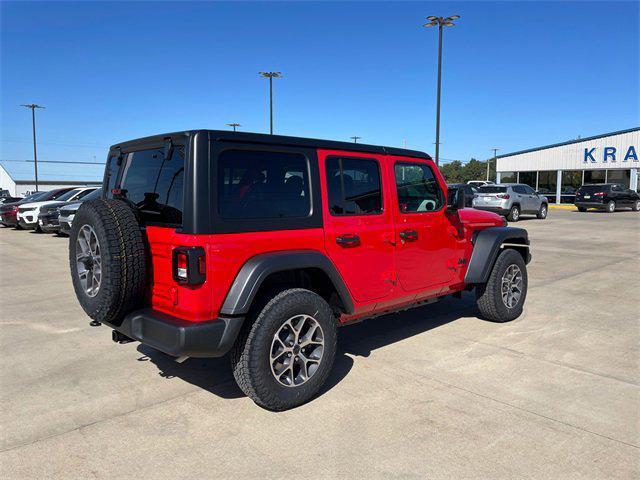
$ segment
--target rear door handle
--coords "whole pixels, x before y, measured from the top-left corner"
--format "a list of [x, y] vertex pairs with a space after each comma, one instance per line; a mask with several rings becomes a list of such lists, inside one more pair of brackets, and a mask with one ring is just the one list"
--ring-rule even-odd
[[399, 235], [402, 240], [407, 241], [416, 241], [418, 238], [418, 232], [414, 230], [402, 230]]
[[343, 234], [343, 235], [336, 237], [336, 243], [341, 246], [346, 248], [355, 247], [360, 245], [360, 236], [353, 234]]

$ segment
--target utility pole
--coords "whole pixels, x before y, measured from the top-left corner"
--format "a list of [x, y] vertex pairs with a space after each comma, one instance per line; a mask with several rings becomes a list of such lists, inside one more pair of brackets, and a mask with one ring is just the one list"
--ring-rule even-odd
[[355, 142], [353, 143], [357, 143], [358, 140], [362, 138], [363, 137], [357, 136], [351, 136], [350, 138]]
[[[497, 170], [497, 150], [498, 152], [499, 148], [492, 148], [492, 149], [494, 153], [494, 160]], [[490, 169], [489, 171], [490, 160], [487, 160], [487, 173], [486, 180], [489, 181]]]
[[427, 17], [429, 23], [422, 25], [425, 27], [438, 26], [439, 37], [438, 44], [438, 59], [437, 82], [437, 96], [436, 119], [436, 139], [435, 162], [437, 166], [439, 163], [440, 129], [440, 116], [441, 82], [442, 47], [442, 39], [443, 27], [456, 26], [452, 21], [459, 19], [459, 14], [447, 17], [441, 17], [431, 16]]
[[43, 109], [46, 107], [35, 104], [22, 104], [21, 106], [31, 109], [32, 113], [32, 120], [33, 142], [34, 157], [35, 175], [35, 187], [36, 191], [39, 191], [38, 178], [37, 149], [36, 133], [35, 112], [36, 109]]
[[261, 76], [269, 79], [269, 84], [270, 106], [270, 134], [273, 135], [273, 78], [281, 78], [282, 76], [281, 72], [258, 72]]
[[234, 132], [236, 131], [236, 128], [241, 126], [241, 124], [237, 123], [229, 123], [225, 125], [232, 127]]

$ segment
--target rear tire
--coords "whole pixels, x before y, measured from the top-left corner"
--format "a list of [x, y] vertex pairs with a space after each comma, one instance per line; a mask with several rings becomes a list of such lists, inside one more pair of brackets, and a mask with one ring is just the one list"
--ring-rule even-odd
[[124, 201], [116, 200], [97, 199], [83, 202], [76, 215], [70, 232], [69, 251], [69, 258], [72, 280], [76, 295], [82, 307], [89, 317], [98, 322], [119, 326], [125, 315], [142, 306], [146, 291], [146, 251], [139, 225], [131, 208]]
[[542, 204], [537, 214], [537, 218], [540, 219], [546, 219], [548, 211], [548, 207], [547, 204]]
[[611, 213], [615, 212], [616, 206], [616, 205], [615, 201], [611, 200], [607, 203], [606, 210], [607, 213]]
[[[476, 288], [477, 305], [483, 317], [494, 322], [506, 322], [516, 319], [521, 315], [527, 292], [528, 280], [525, 262], [520, 254], [513, 249], [507, 248], [500, 253], [494, 265], [487, 283]], [[519, 293], [516, 299], [516, 287]], [[509, 279], [515, 274], [513, 280]], [[507, 286], [504, 281], [508, 282]]]
[[[336, 320], [328, 303], [318, 295], [308, 290], [297, 288], [283, 291], [268, 301], [265, 306], [251, 315], [231, 351], [231, 363], [234, 377], [241, 390], [259, 406], [274, 411], [283, 411], [303, 404], [314, 396], [325, 382], [332, 368], [337, 347], [337, 335]], [[305, 338], [310, 335], [316, 340], [305, 347]], [[312, 357], [317, 357], [317, 365]]]
[[577, 210], [580, 212], [586, 212], [587, 210], [587, 208], [585, 207], [577, 207]]
[[507, 220], [511, 222], [516, 222], [519, 220], [520, 216], [520, 207], [517, 205], [513, 205], [511, 208], [507, 217]]

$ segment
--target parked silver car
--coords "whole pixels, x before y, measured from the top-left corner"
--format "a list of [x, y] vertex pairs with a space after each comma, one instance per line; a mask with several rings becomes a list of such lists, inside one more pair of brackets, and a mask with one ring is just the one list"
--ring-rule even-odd
[[498, 185], [488, 185], [480, 187], [473, 200], [473, 208], [483, 210], [494, 212], [504, 216], [510, 221], [518, 221], [522, 214], [531, 214], [535, 215], [540, 219], [546, 218], [548, 211], [548, 198], [533, 190], [529, 185], [523, 184], [500, 184]]

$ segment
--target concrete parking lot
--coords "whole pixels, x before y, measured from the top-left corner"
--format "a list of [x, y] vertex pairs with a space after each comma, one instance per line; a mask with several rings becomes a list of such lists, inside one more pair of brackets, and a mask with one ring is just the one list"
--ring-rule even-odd
[[640, 474], [640, 329], [638, 308], [640, 215], [631, 211], [610, 214], [552, 210], [546, 222], [528, 218], [517, 225], [529, 229], [534, 259], [530, 266], [530, 288], [524, 315], [510, 324], [496, 324], [477, 319], [472, 295], [342, 328], [338, 356], [332, 377], [320, 396], [302, 407], [281, 414], [260, 409], [240, 393], [231, 376], [227, 358], [205, 360], [191, 359], [183, 364], [139, 344], [115, 345], [107, 327], [92, 328], [75, 298], [68, 273], [66, 238], [7, 229], [0, 229], [1, 307], [1, 391], [2, 413], [0, 471], [2, 478], [353, 478], [637, 478]]

